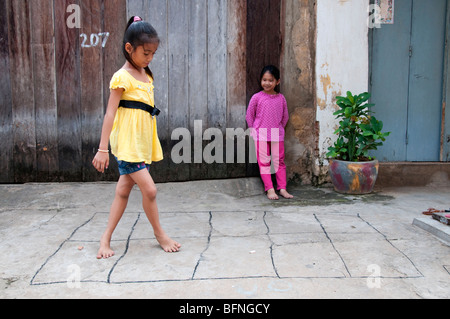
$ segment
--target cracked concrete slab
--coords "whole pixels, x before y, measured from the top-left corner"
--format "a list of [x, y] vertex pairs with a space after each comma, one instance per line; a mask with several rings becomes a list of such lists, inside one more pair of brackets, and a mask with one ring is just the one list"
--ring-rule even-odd
[[[162, 225], [170, 235], [183, 244], [182, 250], [175, 254], [166, 254], [158, 247], [149, 223], [141, 207], [139, 190], [133, 191], [127, 210], [114, 234], [112, 244], [117, 256], [107, 260], [96, 260], [98, 241], [106, 225], [109, 207], [114, 191], [114, 183], [84, 184], [0, 185], [0, 250], [5, 253], [0, 261], [0, 297], [5, 298], [100, 298], [104, 297], [129, 298], [407, 298], [450, 298], [449, 246], [411, 223], [428, 206], [448, 206], [448, 188], [397, 188], [362, 197], [344, 197], [325, 190], [303, 187], [294, 188], [293, 193], [300, 197], [293, 201], [269, 202], [262, 193], [259, 178], [241, 181], [216, 181], [159, 185], [158, 201]], [[220, 193], [221, 186], [228, 191], [220, 196], [208, 196]], [[233, 196], [231, 189], [241, 190], [238, 196]]]

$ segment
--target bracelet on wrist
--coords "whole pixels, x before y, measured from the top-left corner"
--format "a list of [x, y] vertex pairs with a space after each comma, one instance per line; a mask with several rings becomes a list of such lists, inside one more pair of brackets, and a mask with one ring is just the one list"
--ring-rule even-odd
[[109, 155], [109, 150], [104, 150], [98, 149], [98, 152], [103, 153], [108, 153]]

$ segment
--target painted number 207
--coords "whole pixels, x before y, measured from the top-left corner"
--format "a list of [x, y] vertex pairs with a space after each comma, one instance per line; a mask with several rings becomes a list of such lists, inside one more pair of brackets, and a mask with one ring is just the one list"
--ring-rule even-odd
[[90, 35], [90, 38], [85, 34], [84, 33], [80, 35], [80, 38], [82, 38], [81, 48], [86, 48], [95, 47], [101, 44], [103, 48], [106, 46], [107, 41], [110, 34], [109, 32], [103, 32], [99, 33], [94, 33]]

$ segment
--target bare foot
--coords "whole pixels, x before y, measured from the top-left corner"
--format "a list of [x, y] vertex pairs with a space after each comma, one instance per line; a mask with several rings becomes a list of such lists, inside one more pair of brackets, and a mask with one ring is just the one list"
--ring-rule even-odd
[[116, 254], [115, 253], [110, 247], [110, 241], [105, 241], [101, 240], [100, 244], [100, 248], [97, 255], [97, 259], [107, 259], [112, 257]]
[[159, 236], [155, 235], [156, 238], [163, 250], [168, 253], [172, 253], [177, 252], [180, 250], [181, 246], [179, 243], [171, 239], [171, 238], [164, 234], [165, 235]]
[[280, 189], [279, 194], [280, 192], [280, 195], [287, 199], [291, 199], [295, 197], [294, 196], [288, 193], [287, 190], [283, 189]]
[[279, 198], [276, 193], [274, 189], [273, 188], [267, 191], [267, 196], [269, 200], [278, 200]]

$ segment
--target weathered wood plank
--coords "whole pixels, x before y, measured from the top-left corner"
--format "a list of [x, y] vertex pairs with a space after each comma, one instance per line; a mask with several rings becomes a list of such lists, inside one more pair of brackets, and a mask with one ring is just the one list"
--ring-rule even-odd
[[280, 32], [281, 24], [281, 12], [282, 0], [269, 0], [269, 4], [264, 8], [266, 9], [265, 22], [264, 20], [265, 25], [271, 26], [270, 31], [266, 33], [267, 37], [266, 44], [267, 58], [266, 56], [265, 64], [271, 64], [275, 65], [280, 68], [281, 48], [282, 41]]
[[[188, 66], [189, 43], [186, 33], [189, 26], [189, 1], [185, 0], [168, 0], [168, 36], [169, 80], [170, 85], [169, 88], [168, 107], [169, 129], [170, 132], [178, 128], [189, 128], [189, 123], [188, 84], [189, 64]], [[170, 175], [181, 181], [189, 179], [189, 164], [180, 163], [175, 165], [171, 160], [169, 167]], [[170, 141], [169, 145], [170, 151], [177, 142]]]
[[80, 31], [82, 40], [86, 39], [85, 46], [81, 48], [81, 59], [80, 64], [81, 70], [81, 116], [82, 164], [83, 180], [88, 181], [98, 178], [98, 173], [91, 163], [98, 149], [99, 139], [99, 132], [101, 131], [104, 112], [103, 111], [103, 47], [104, 41], [109, 39], [103, 31], [102, 25], [103, 11], [102, 13], [103, 0], [81, 0], [81, 7], [82, 27]]
[[2, 75], [0, 78], [0, 130], [0, 183], [9, 183], [14, 182], [13, 159], [13, 144], [12, 125], [12, 104], [11, 89], [10, 68], [9, 47], [8, 22], [9, 20], [6, 0], [0, 0], [0, 21], [4, 21], [0, 25], [0, 70], [3, 70]]
[[[227, 69], [227, 0], [213, 0], [208, 2], [208, 85], [207, 89], [208, 93], [208, 128], [219, 129], [222, 134], [222, 142], [225, 148], [226, 119], [227, 111], [227, 82], [228, 78]], [[216, 163], [219, 162], [225, 163], [225, 153], [223, 147], [220, 151], [217, 147], [216, 152], [222, 152], [222, 156], [216, 153], [212, 154], [216, 159], [215, 163], [208, 165], [208, 178], [221, 178], [226, 177], [226, 164]], [[209, 151], [204, 152], [209, 156]]]
[[128, 0], [127, 3], [127, 19], [131, 18], [131, 16], [139, 16], [146, 21], [148, 21], [149, 11], [149, 5], [150, 5], [149, 1], [143, 0]]
[[227, 69], [227, 2], [224, 0], [213, 0], [208, 2], [208, 108], [209, 106], [208, 123], [209, 127], [213, 127], [221, 129], [225, 134], [226, 112], [226, 107]]
[[[189, 90], [188, 94], [189, 108], [189, 130], [191, 134], [192, 155], [191, 153], [192, 164], [190, 166], [190, 178], [200, 178], [205, 175], [207, 168], [203, 161], [203, 150], [206, 144], [203, 140], [203, 132], [207, 129], [208, 121], [208, 98], [207, 94], [208, 78], [207, 47], [208, 43], [207, 38], [207, 1], [193, 1], [190, 7], [189, 28]], [[195, 130], [195, 125], [199, 126]]]
[[58, 144], [59, 166], [61, 181], [82, 180], [82, 156], [81, 133], [81, 105], [80, 82], [80, 33], [78, 28], [68, 28], [66, 21], [70, 14], [66, 12], [68, 6], [72, 4], [80, 6], [80, 1], [68, 0], [54, 1], [55, 9], [55, 26], [56, 68], [58, 115]]
[[31, 8], [32, 40], [34, 91], [36, 140], [37, 182], [47, 182], [56, 181], [59, 169], [58, 154], [58, 141], [56, 91], [55, 66], [55, 49], [53, 37], [54, 33], [53, 22], [53, 1], [47, 0], [30, 0]]
[[104, 96], [104, 109], [106, 112], [107, 103], [109, 99], [109, 89], [110, 81], [115, 72], [116, 72], [122, 67], [125, 62], [122, 50], [122, 46], [123, 38], [126, 26], [128, 20], [127, 15], [127, 0], [104, 0], [103, 31], [109, 33], [109, 37], [103, 50], [103, 56]]
[[54, 44], [34, 44], [33, 49], [34, 85], [34, 93], [36, 113], [35, 117], [36, 125], [36, 149], [37, 171], [37, 182], [53, 182], [58, 180], [59, 164], [58, 148], [57, 107], [55, 95], [56, 86], [54, 57]]
[[10, 58], [12, 98], [12, 111], [14, 146], [14, 167], [15, 181], [20, 183], [25, 182], [34, 181], [36, 177], [36, 144], [35, 121], [34, 96], [32, 56], [31, 51], [30, 1], [19, 1], [9, 0], [7, 11], [9, 15], [9, 50]]
[[54, 28], [53, 11], [54, 9], [52, 0], [30, 0], [31, 16], [31, 38], [32, 44], [54, 44]]
[[228, 81], [227, 86], [227, 123], [231, 128], [240, 127], [245, 128], [246, 124], [246, 74], [245, 74], [247, 59], [246, 49], [247, 33], [247, 0], [233, 0], [228, 2], [228, 11], [231, 13], [228, 15], [227, 30], [227, 73], [233, 77], [233, 81]]
[[[245, 117], [247, 108], [246, 103], [246, 44], [247, 0], [233, 0], [228, 2], [227, 43], [227, 74], [234, 79], [227, 82], [227, 128], [237, 129], [241, 128], [245, 131], [247, 126]], [[226, 149], [226, 162], [235, 164], [228, 164], [227, 169], [227, 177], [231, 178], [245, 176], [246, 172], [246, 163], [240, 163], [240, 156], [244, 156], [244, 158], [248, 158], [248, 138], [244, 137], [236, 137], [226, 135], [226, 147], [232, 145], [235, 154], [231, 154], [229, 148]], [[244, 154], [239, 153], [246, 152]]]
[[207, 1], [191, 1], [188, 32], [189, 62], [189, 86], [188, 90], [189, 112], [190, 116], [189, 123], [189, 127], [192, 134], [194, 130], [194, 121], [201, 120], [203, 124], [203, 128], [206, 129], [208, 117], [207, 118], [208, 103], [207, 94], [208, 76], [207, 43]]
[[168, 93], [169, 89], [168, 70], [168, 50], [167, 11], [168, 7], [167, 0], [148, 0], [148, 12], [146, 16], [147, 21], [156, 29], [160, 38], [161, 42], [157, 52], [150, 66], [154, 76], [155, 105], [161, 110], [161, 114], [158, 117], [158, 134], [161, 142], [170, 140], [170, 133], [168, 127]]

